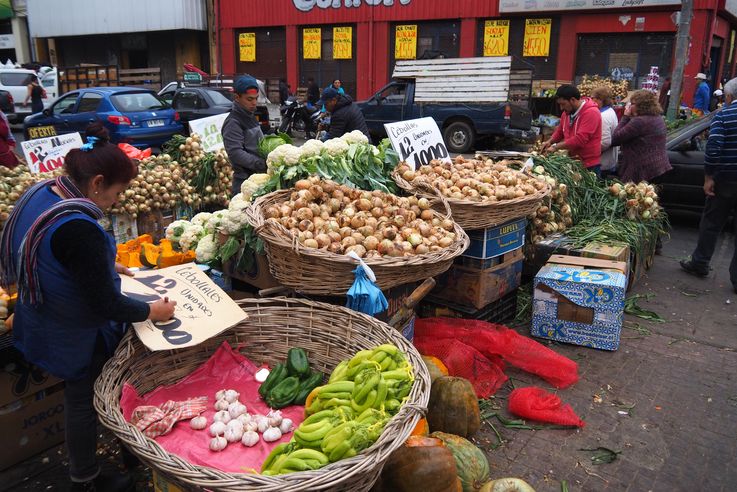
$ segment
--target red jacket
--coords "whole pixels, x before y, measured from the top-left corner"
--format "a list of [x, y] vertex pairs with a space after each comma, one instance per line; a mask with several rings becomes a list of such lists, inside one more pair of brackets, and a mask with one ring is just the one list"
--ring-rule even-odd
[[562, 113], [560, 124], [555, 130], [551, 138], [553, 143], [563, 141], [570, 155], [581, 160], [586, 168], [601, 164], [601, 146], [602, 124], [600, 111], [597, 105], [589, 98], [582, 98], [582, 105], [572, 123], [570, 125], [570, 115], [566, 112]]
[[4, 166], [12, 169], [18, 165], [18, 159], [14, 151], [13, 144], [9, 139], [12, 134], [10, 129], [6, 123], [4, 118], [0, 115], [0, 166]]

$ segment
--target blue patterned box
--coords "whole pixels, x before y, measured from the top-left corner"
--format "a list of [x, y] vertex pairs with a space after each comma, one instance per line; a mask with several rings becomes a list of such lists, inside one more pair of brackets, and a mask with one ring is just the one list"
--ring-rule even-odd
[[533, 316], [531, 335], [579, 345], [607, 350], [614, 350], [618, 349], [623, 320], [625, 295], [627, 284], [627, 264], [623, 262], [558, 255], [553, 255], [548, 262], [535, 277], [534, 284]]

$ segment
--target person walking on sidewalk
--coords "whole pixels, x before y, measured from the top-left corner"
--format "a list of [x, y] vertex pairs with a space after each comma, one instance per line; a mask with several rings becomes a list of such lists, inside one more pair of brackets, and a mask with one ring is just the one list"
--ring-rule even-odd
[[694, 103], [693, 107], [694, 111], [699, 117], [709, 113], [709, 104], [711, 96], [711, 90], [706, 80], [707, 78], [704, 73], [698, 73], [695, 78], [697, 81], [697, 86], [694, 95]]
[[[706, 195], [706, 201], [701, 220], [697, 245], [689, 260], [682, 260], [679, 265], [688, 273], [705, 278], [709, 273], [709, 266], [720, 234], [730, 215], [734, 217], [737, 226], [737, 102], [737, 77], [727, 82], [724, 87], [725, 107], [715, 114], [711, 124], [705, 152], [704, 178], [704, 191]], [[737, 240], [736, 238], [729, 273], [733, 289], [737, 294]]]
[[44, 108], [43, 104], [44, 90], [40, 85], [38, 77], [35, 75], [30, 75], [30, 82], [27, 86], [27, 95], [24, 102], [24, 105], [28, 105], [29, 101], [31, 102], [31, 111], [33, 114], [42, 112]]

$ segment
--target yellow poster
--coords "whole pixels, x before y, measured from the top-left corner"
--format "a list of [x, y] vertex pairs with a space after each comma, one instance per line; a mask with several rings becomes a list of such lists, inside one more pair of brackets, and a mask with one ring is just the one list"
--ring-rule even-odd
[[529, 57], [542, 56], [549, 56], [550, 40], [550, 36], [552, 23], [552, 19], [526, 19], [524, 37], [523, 56]]
[[239, 59], [243, 62], [256, 62], [256, 33], [239, 33], [239, 50], [240, 54]]
[[321, 28], [303, 28], [303, 59], [321, 59]]
[[510, 20], [486, 20], [484, 27], [484, 35], [483, 56], [508, 56], [508, 47], [510, 24]]
[[417, 35], [417, 25], [397, 25], [395, 28], [395, 59], [416, 59]]
[[333, 27], [333, 59], [352, 59], [352, 27], [348, 26], [349, 27]]

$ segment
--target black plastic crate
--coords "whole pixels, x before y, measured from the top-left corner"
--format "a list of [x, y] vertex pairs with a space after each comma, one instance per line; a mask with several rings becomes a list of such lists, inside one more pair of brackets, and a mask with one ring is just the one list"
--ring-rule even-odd
[[470, 319], [482, 320], [494, 323], [505, 323], [515, 318], [517, 306], [517, 291], [516, 289], [501, 298], [480, 309], [475, 309], [471, 307], [454, 304], [437, 298], [433, 296], [429, 296], [419, 304], [417, 311], [420, 318], [435, 317], [446, 317]]

